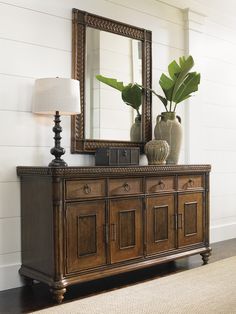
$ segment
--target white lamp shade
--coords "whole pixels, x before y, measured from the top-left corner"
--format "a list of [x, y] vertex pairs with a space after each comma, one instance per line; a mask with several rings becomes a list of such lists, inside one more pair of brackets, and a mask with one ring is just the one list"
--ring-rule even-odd
[[80, 113], [80, 85], [78, 80], [71, 79], [65, 78], [42, 78], [36, 80], [34, 90], [33, 101], [32, 112], [42, 114], [55, 114], [56, 111], [59, 111], [59, 114], [66, 115], [71, 115]]

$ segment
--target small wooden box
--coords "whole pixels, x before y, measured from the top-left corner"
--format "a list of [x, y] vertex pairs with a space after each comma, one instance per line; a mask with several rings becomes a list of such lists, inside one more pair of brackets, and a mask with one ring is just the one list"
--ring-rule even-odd
[[113, 147], [115, 148], [100, 148], [96, 150], [95, 157], [95, 165], [98, 166], [122, 166], [135, 165], [139, 165], [139, 160], [140, 150], [138, 147], [126, 148], [119, 148]]

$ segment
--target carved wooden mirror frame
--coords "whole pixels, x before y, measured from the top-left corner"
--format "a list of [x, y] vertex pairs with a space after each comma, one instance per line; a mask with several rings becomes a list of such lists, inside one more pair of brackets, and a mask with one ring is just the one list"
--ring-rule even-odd
[[72, 32], [72, 77], [80, 81], [81, 103], [81, 114], [72, 117], [71, 130], [71, 153], [94, 153], [97, 148], [106, 147], [140, 147], [141, 152], [143, 151], [145, 143], [151, 140], [152, 134], [151, 98], [151, 92], [146, 90], [143, 94], [142, 109], [142, 142], [121, 141], [113, 140], [107, 140], [85, 139], [85, 116], [86, 112], [85, 99], [85, 95], [86, 45], [86, 28], [89, 27], [124, 36], [141, 41], [142, 49], [142, 81], [144, 87], [151, 88], [152, 80], [152, 46], [151, 31], [143, 29], [119, 22], [82, 11], [77, 9], [73, 9]]

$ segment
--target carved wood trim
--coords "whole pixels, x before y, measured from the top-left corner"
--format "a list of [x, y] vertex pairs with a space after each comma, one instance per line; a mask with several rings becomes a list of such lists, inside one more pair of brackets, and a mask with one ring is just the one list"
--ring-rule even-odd
[[144, 174], [157, 175], [157, 176], [165, 174], [192, 173], [192, 174], [197, 173], [208, 172], [211, 170], [211, 166], [206, 164], [207, 165], [175, 165], [167, 166], [169, 165], [159, 166], [146, 166], [108, 167], [97, 167], [99, 166], [91, 167], [64, 167], [60, 168], [38, 167], [17, 167], [17, 175], [20, 176], [30, 175], [53, 176], [65, 176], [63, 177], [88, 176], [93, 177], [98, 175], [103, 176], [110, 175], [108, 176], [123, 175], [140, 175]]
[[152, 139], [151, 95], [150, 91], [146, 91], [143, 96], [142, 117], [142, 124], [143, 138], [142, 142], [119, 141], [87, 139], [85, 137], [85, 121], [86, 109], [85, 86], [85, 65], [86, 35], [86, 27], [90, 27], [135, 39], [142, 41], [142, 51], [143, 55], [142, 64], [142, 78], [144, 87], [151, 88], [152, 84], [152, 57], [151, 53], [152, 49], [152, 35], [150, 31], [130, 25], [92, 14], [77, 9], [73, 9], [72, 29], [72, 77], [80, 81], [81, 105], [81, 114], [71, 117], [71, 153], [94, 153], [97, 148], [112, 147], [139, 147], [141, 152], [143, 152], [145, 143]]

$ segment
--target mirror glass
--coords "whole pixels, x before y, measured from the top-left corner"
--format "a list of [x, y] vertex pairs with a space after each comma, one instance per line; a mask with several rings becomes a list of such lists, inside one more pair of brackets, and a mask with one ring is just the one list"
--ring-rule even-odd
[[[86, 114], [85, 125], [85, 139], [130, 141], [134, 135], [130, 134], [132, 125], [134, 124], [137, 113], [134, 109], [123, 102], [121, 96], [121, 92], [103, 83], [99, 82], [96, 78], [97, 74], [116, 79], [123, 82], [125, 86], [130, 83], [137, 83], [142, 85], [142, 42], [138, 40], [112, 33], [88, 27], [86, 29], [86, 49], [85, 72], [85, 110]], [[142, 141], [142, 135], [140, 133], [136, 141]], [[138, 121], [141, 126], [141, 119]], [[142, 112], [141, 106], [139, 111]]]
[[[71, 153], [95, 153], [98, 148], [117, 147], [139, 147], [142, 153], [145, 145], [152, 137], [152, 127], [151, 94], [150, 90], [152, 82], [152, 35], [151, 31], [76, 9], [73, 9], [72, 30], [72, 77], [80, 81], [81, 113], [71, 117]], [[126, 100], [138, 107], [134, 109], [123, 101], [121, 92], [97, 80], [96, 75], [115, 79], [121, 82], [126, 86], [131, 83], [136, 83], [141, 85], [145, 88], [141, 91], [136, 85], [132, 85], [125, 89], [124, 94]]]

